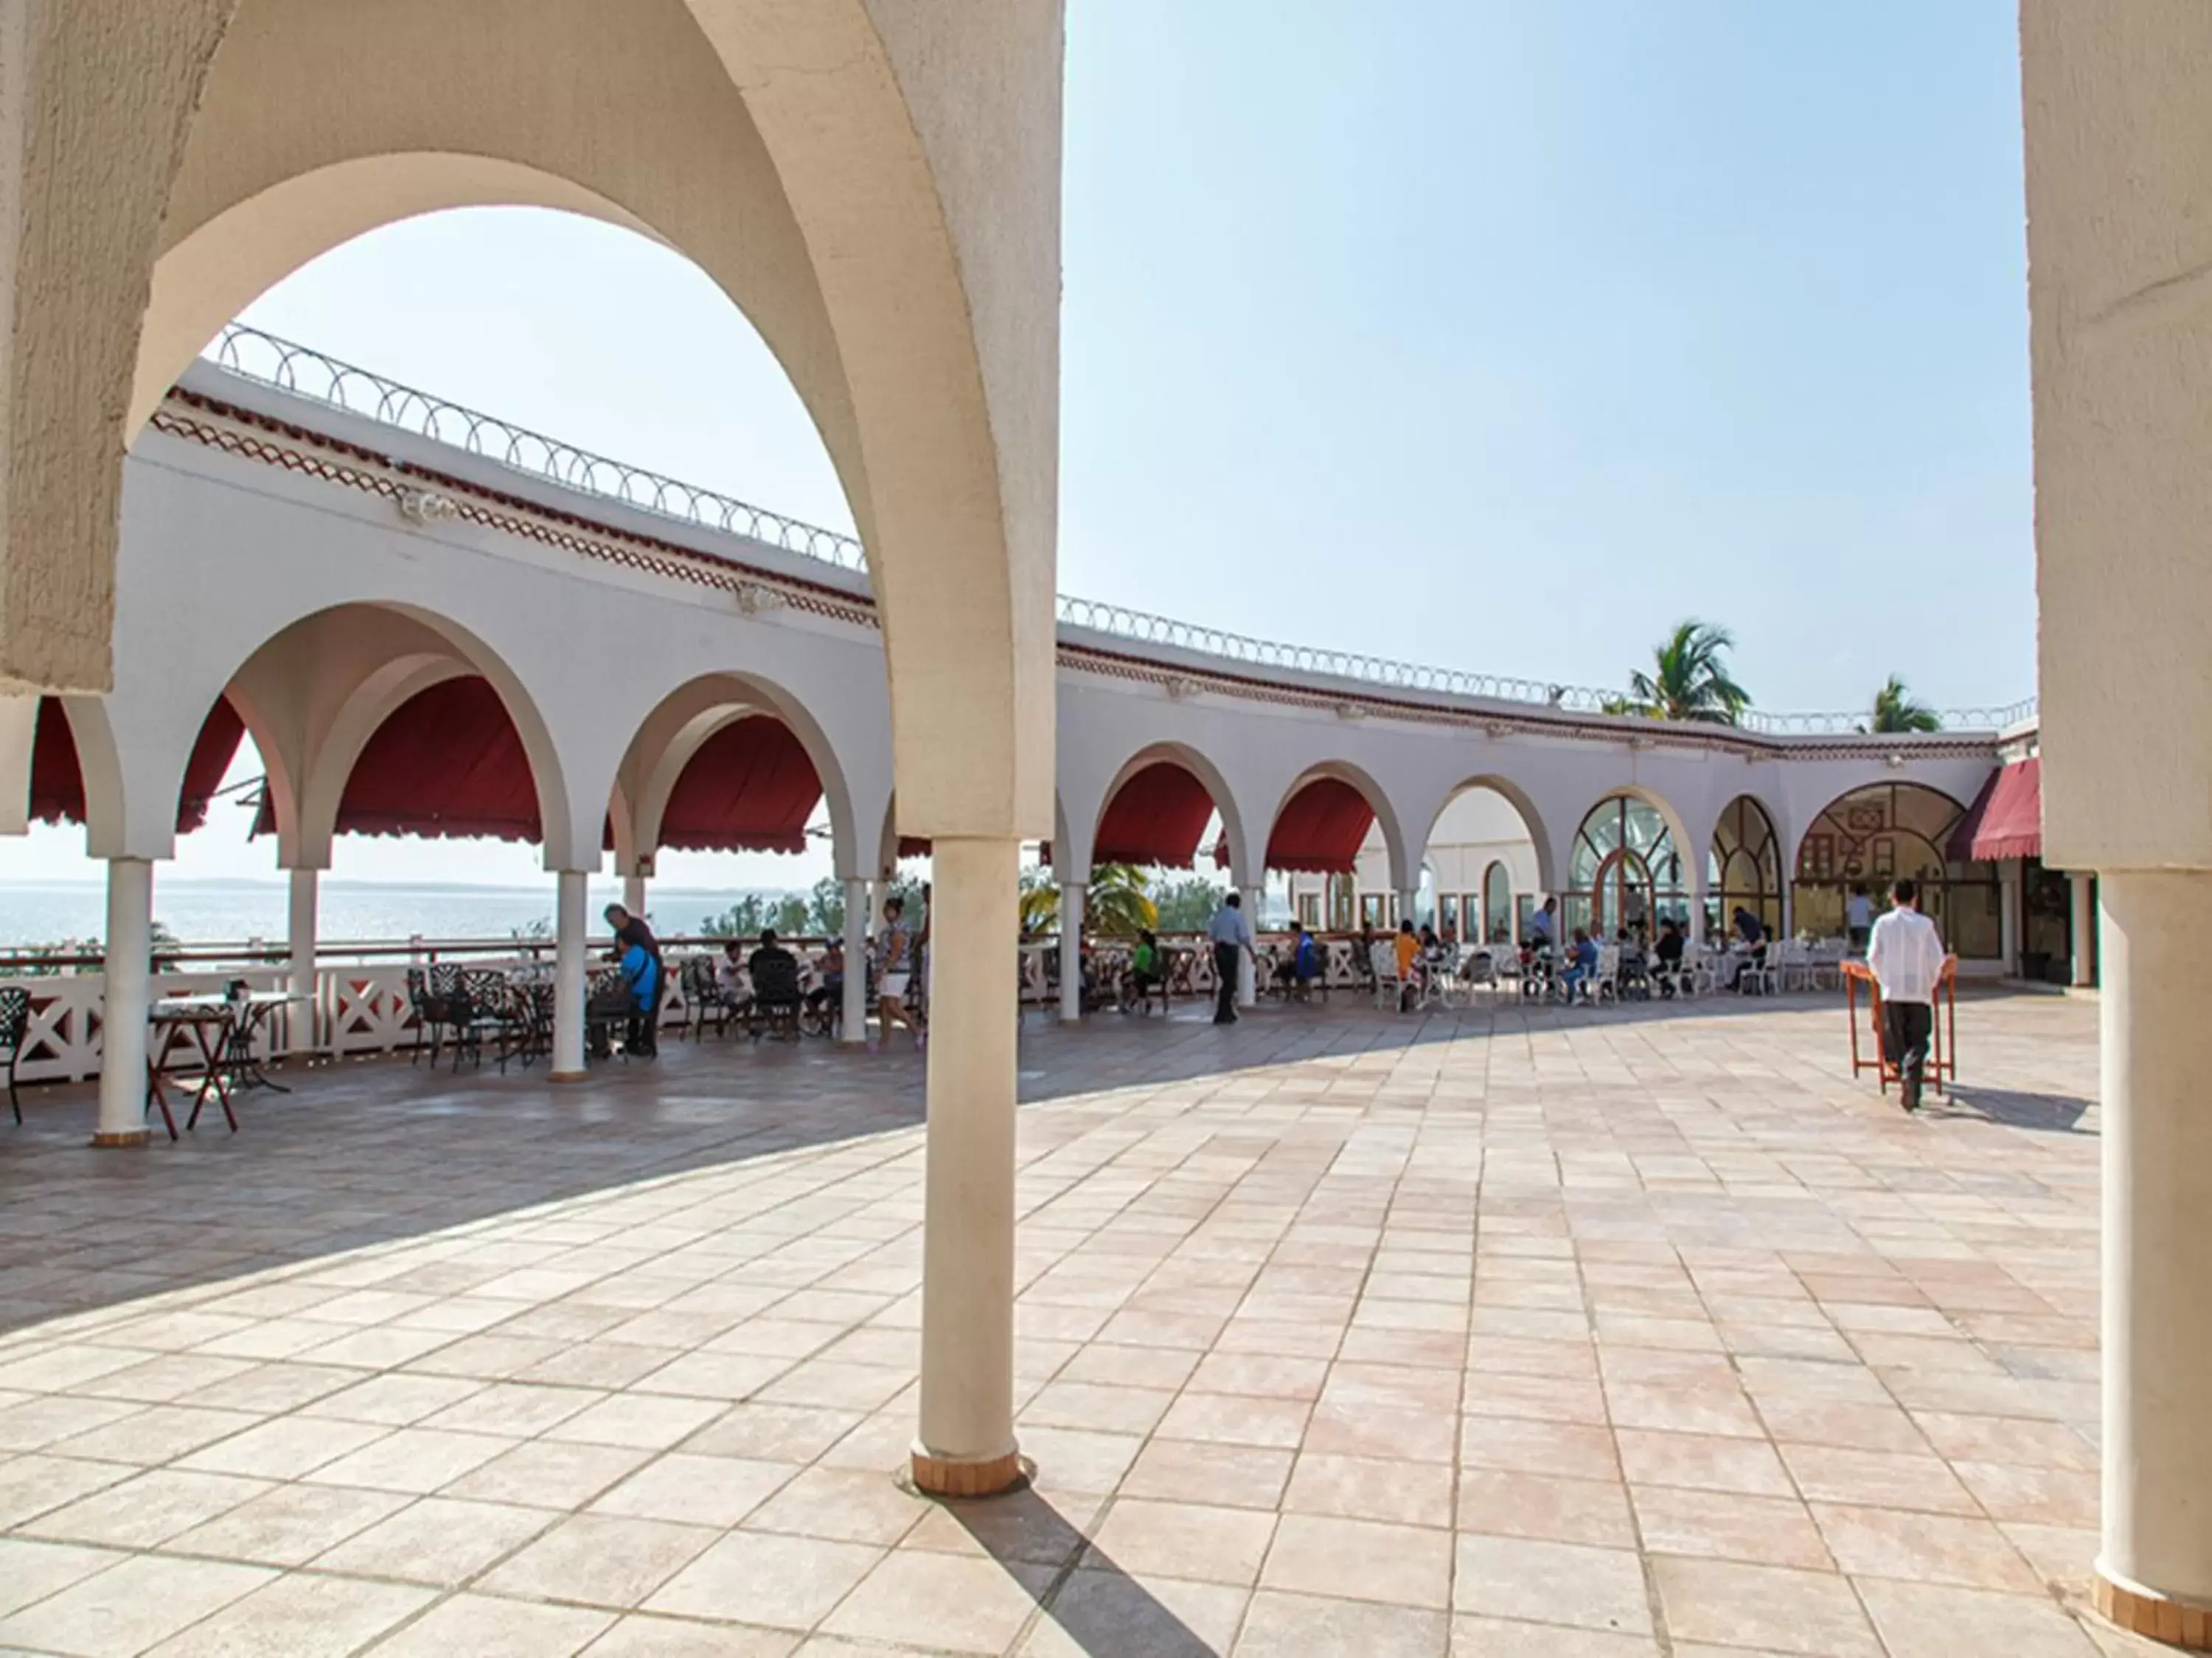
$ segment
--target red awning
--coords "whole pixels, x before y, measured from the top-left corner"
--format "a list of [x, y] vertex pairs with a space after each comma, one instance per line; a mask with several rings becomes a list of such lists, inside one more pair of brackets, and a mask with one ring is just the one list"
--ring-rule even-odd
[[[1357, 855], [1375, 820], [1373, 809], [1355, 787], [1337, 778], [1323, 777], [1303, 786], [1281, 809], [1270, 835], [1263, 867], [1267, 870], [1346, 875], [1355, 869]], [[1214, 860], [1224, 868], [1230, 862], [1226, 834], [1217, 844]]]
[[2040, 757], [2037, 757], [2008, 764], [1993, 771], [1951, 837], [1946, 851], [1951, 860], [1985, 862], [2041, 855]]
[[[40, 700], [34, 728], [29, 808], [32, 819], [49, 823], [84, 822], [85, 793], [80, 762], [65, 710], [58, 699], [48, 697]], [[226, 698], [219, 698], [203, 723], [187, 762], [176, 820], [177, 832], [191, 833], [204, 824], [211, 800], [234, 760], [245, 729], [236, 710]]]
[[1214, 811], [1214, 803], [1206, 788], [1185, 767], [1170, 760], [1152, 763], [1129, 777], [1116, 791], [1102, 817], [1094, 849], [1094, 863], [1187, 868], [1194, 859], [1204, 831]]
[[678, 779], [662, 817], [660, 845], [684, 850], [800, 852], [806, 849], [805, 828], [822, 797], [823, 787], [812, 762], [795, 735], [781, 721], [763, 716], [743, 718], [719, 729], [697, 749]]
[[519, 734], [493, 686], [481, 676], [465, 676], [441, 682], [416, 694], [388, 716], [367, 743], [347, 782], [335, 823], [337, 832], [452, 838], [486, 836], [525, 842], [541, 839], [542, 829], [535, 781]]

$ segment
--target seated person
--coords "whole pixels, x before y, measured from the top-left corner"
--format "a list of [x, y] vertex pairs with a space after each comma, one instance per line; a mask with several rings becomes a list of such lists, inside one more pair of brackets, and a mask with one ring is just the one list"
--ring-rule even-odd
[[1763, 966], [1765, 959], [1767, 942], [1764, 928], [1759, 918], [1746, 908], [1739, 905], [1734, 912], [1733, 923], [1741, 942], [1741, 952], [1736, 961], [1730, 982], [1732, 988], [1747, 991], [1759, 983], [1755, 976], [1747, 979], [1746, 972]]
[[1151, 996], [1163, 989], [1163, 965], [1155, 935], [1152, 931], [1139, 929], [1132, 953], [1123, 985], [1122, 1003], [1125, 1009], [1133, 1003], [1141, 1010], [1148, 1010]]
[[659, 960], [640, 942], [625, 946], [620, 960], [620, 970], [628, 994], [629, 1006], [624, 1051], [638, 1058], [654, 1058], [657, 1046], [653, 1015], [658, 1003], [660, 970]]
[[1599, 954], [1598, 946], [1584, 929], [1574, 929], [1567, 967], [1559, 978], [1565, 1000], [1571, 1002], [1589, 994], [1589, 985], [1597, 968]]
[[1639, 922], [1632, 928], [1625, 927], [1618, 930], [1616, 941], [1620, 949], [1619, 983], [1624, 994], [1633, 994], [1649, 998], [1649, 985], [1646, 969], [1646, 955], [1643, 940], [1643, 923]]
[[773, 928], [763, 931], [759, 945], [747, 960], [755, 1004], [763, 1010], [791, 1010], [798, 1009], [802, 1000], [799, 965], [796, 957], [780, 943]]
[[806, 994], [805, 1000], [809, 1009], [818, 1014], [828, 1009], [841, 1008], [845, 975], [845, 958], [842, 942], [832, 936], [818, 968], [818, 979], [815, 987]]
[[1396, 969], [1399, 980], [1399, 1010], [1405, 1011], [1418, 996], [1421, 945], [1411, 919], [1401, 921], [1399, 931], [1394, 941]]
[[1670, 918], [1662, 922], [1660, 935], [1653, 951], [1655, 974], [1662, 998], [1672, 998], [1675, 994], [1682, 975], [1686, 940], [1679, 924]]

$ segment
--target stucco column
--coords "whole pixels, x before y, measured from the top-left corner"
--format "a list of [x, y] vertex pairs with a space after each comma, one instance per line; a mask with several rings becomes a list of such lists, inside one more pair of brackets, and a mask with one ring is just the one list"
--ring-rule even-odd
[[2019, 859], [2006, 859], [2000, 865], [2000, 953], [2002, 972], [2008, 977], [2016, 977], [2020, 969], [2019, 954], [2023, 865]]
[[2103, 911], [2102, 1076], [2102, 1541], [2096, 1588], [2100, 1608], [2131, 1630], [2184, 1634], [2194, 1609], [2198, 1647], [2212, 1645], [2212, 1409], [2207, 1409], [2207, 1377], [2212, 1377], [2212, 1320], [2206, 1317], [2206, 1286], [2212, 1283], [2212, 1227], [2204, 1212], [2204, 1183], [2212, 1167], [2212, 1112], [2203, 1109], [2203, 1079], [2212, 1073], [2212, 1031], [2199, 996], [2203, 940], [2212, 934], [2212, 873], [2104, 873], [2100, 884]]
[[[1257, 1004], [1256, 967], [1253, 954], [1240, 956], [1238, 966], [1238, 983], [1236, 998], [1237, 1006], [1249, 1009]], [[1255, 885], [1242, 889], [1242, 906], [1253, 931], [1255, 942], [1261, 927], [1261, 913], [1265, 890], [1263, 886]]]
[[844, 1045], [859, 1046], [866, 1044], [866, 989], [872, 883], [863, 879], [849, 878], [843, 881], [844, 915], [843, 943], [846, 968], [842, 995], [841, 1040]]
[[1395, 894], [1394, 901], [1395, 905], [1397, 919], [1414, 921], [1419, 926], [1419, 889], [1401, 889]]
[[319, 1018], [317, 960], [319, 871], [313, 868], [296, 868], [289, 870], [289, 990], [294, 996], [305, 996], [308, 1000], [286, 1004], [287, 1053], [305, 1056], [315, 1051]]
[[2096, 982], [2097, 916], [2093, 899], [2094, 876], [2085, 872], [2074, 872], [2069, 876], [2071, 906], [2071, 984], [2078, 987], [2092, 985]]
[[647, 878], [644, 875], [633, 873], [624, 875], [623, 904], [624, 909], [632, 915], [642, 917], [647, 914]]
[[557, 1082], [579, 1082], [586, 1076], [585, 1038], [587, 875], [584, 871], [562, 870], [556, 876], [555, 1007], [551, 1080]]
[[102, 1026], [102, 1058], [94, 1146], [100, 1147], [136, 1146], [146, 1143], [148, 1026], [150, 997], [149, 963], [153, 864], [149, 859], [125, 857], [108, 860]]
[[1018, 883], [1020, 843], [1013, 839], [939, 838], [933, 853], [933, 949], [935, 978], [927, 1051], [926, 1186], [920, 1424], [911, 1458], [915, 1480], [924, 1490], [944, 1494], [982, 1494], [1004, 1490], [1020, 1477], [1012, 1417], [1016, 1045], [1018, 1015]]
[[1079, 1022], [1082, 1014], [1081, 989], [1081, 944], [1085, 921], [1087, 884], [1072, 881], [1060, 884], [1060, 1016], [1064, 1022]]

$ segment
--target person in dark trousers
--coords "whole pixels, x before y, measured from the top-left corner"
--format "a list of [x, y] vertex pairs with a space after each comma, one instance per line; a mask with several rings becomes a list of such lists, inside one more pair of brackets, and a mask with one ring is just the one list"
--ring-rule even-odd
[[1900, 1076], [1902, 1103], [1906, 1112], [1917, 1111], [1921, 1101], [1924, 1070], [1934, 1028], [1934, 997], [1946, 962], [1945, 952], [1934, 923], [1918, 911], [1917, 883], [1902, 878], [1892, 887], [1893, 907], [1873, 924], [1866, 964], [1876, 980], [1883, 1001], [1884, 1046]]
[[1255, 937], [1249, 920], [1243, 914], [1239, 893], [1231, 889], [1209, 922], [1208, 933], [1212, 944], [1217, 984], [1217, 1011], [1213, 1022], [1218, 1026], [1234, 1024], [1238, 1018], [1235, 1006], [1241, 958], [1255, 952]]
[[603, 915], [615, 935], [617, 960], [624, 960], [631, 948], [642, 949], [650, 959], [653, 967], [650, 1005], [633, 1024], [633, 1032], [643, 1039], [627, 1045], [627, 1051], [641, 1058], [657, 1056], [657, 1036], [666, 977], [658, 940], [642, 917], [631, 915], [622, 904], [609, 904]]

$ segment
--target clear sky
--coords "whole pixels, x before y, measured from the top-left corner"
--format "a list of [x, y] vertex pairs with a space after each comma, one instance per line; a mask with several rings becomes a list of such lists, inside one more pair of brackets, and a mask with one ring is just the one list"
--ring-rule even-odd
[[[1735, 631], [1736, 677], [1771, 709], [1857, 708], [1893, 670], [1936, 704], [2008, 702], [2033, 690], [2034, 619], [2019, 96], [2013, 0], [1069, 0], [1060, 568], [1063, 590], [1267, 635], [1543, 680], [1617, 686], [1674, 620], [1697, 615]], [[254, 323], [580, 442], [842, 528], [851, 521], [805, 411], [737, 309], [678, 256], [618, 230], [529, 210], [434, 216], [374, 233], [295, 274], [247, 313]], [[385, 843], [342, 851], [339, 875], [530, 880], [528, 850]], [[802, 886], [829, 869], [826, 857], [684, 861], [669, 877]], [[178, 874], [270, 873], [221, 810], [182, 852]], [[0, 845], [0, 875], [90, 874], [74, 830]]]

